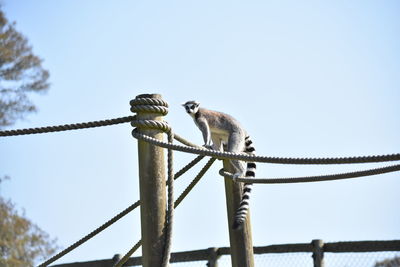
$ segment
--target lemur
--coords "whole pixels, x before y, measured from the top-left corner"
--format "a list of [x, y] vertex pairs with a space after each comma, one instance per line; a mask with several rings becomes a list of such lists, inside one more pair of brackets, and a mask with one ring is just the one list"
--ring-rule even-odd
[[[225, 150], [231, 152], [238, 153], [245, 152], [249, 154], [254, 154], [255, 149], [252, 145], [252, 141], [238, 121], [231, 116], [224, 113], [210, 110], [200, 107], [200, 103], [195, 101], [188, 101], [182, 104], [186, 111], [192, 118], [202, 133], [205, 144], [204, 145], [205, 147], [220, 151]], [[252, 187], [252, 183], [245, 183], [244, 185], [242, 198], [235, 215], [234, 222], [232, 226], [235, 230], [241, 228], [246, 218], [248, 212], [250, 195]], [[243, 177], [243, 176], [253, 178], [255, 177], [256, 164], [248, 161], [246, 171], [243, 162], [236, 160], [231, 160], [231, 165], [235, 168], [234, 178]]]

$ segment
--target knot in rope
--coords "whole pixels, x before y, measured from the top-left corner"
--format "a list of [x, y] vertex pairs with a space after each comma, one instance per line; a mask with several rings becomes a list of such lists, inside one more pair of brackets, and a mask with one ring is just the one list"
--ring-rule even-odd
[[141, 112], [158, 113], [164, 116], [168, 114], [168, 103], [162, 99], [146, 97], [139, 97], [130, 101], [131, 108], [131, 112]]

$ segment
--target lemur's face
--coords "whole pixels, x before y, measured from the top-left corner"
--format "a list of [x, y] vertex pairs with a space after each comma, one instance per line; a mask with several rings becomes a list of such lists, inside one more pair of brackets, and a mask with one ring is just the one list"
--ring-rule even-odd
[[199, 108], [200, 103], [199, 103], [195, 101], [189, 101], [181, 105], [185, 108], [185, 109], [188, 114], [192, 115], [196, 114]]

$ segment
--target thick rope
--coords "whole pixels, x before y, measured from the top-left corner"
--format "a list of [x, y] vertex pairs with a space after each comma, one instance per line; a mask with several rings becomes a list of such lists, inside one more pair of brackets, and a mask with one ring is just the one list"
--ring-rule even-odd
[[230, 159], [257, 162], [281, 164], [341, 164], [364, 163], [396, 161], [400, 160], [400, 153], [388, 155], [368, 156], [351, 157], [329, 158], [288, 158], [270, 157], [250, 155], [243, 153], [236, 153], [212, 150], [204, 148], [198, 148], [179, 145], [175, 144], [171, 144], [161, 141], [140, 133], [133, 129], [132, 134], [134, 137], [158, 146], [184, 152], [206, 156], [214, 157], [220, 159]]
[[[162, 267], [168, 267], [171, 254], [172, 238], [172, 231], [174, 208], [174, 186], [173, 188], [174, 183], [173, 162], [173, 150], [168, 148], [168, 160], [167, 165], [168, 175], [168, 179], [167, 183], [168, 187], [168, 199], [166, 219], [165, 246]], [[170, 131], [168, 134], [168, 143], [172, 143], [174, 138], [174, 134]]]
[[82, 123], [70, 124], [54, 126], [41, 127], [37, 128], [19, 129], [14, 130], [0, 131], [0, 137], [13, 136], [21, 135], [36, 134], [65, 131], [72, 130], [76, 130], [81, 129], [98, 127], [107, 126], [124, 123], [129, 122], [135, 119], [135, 116], [129, 116], [113, 119], [97, 121], [87, 122]]
[[[180, 203], [185, 199], [190, 192], [209, 169], [216, 159], [215, 158], [211, 158], [196, 176], [189, 185], [181, 194], [177, 199], [174, 204], [174, 207], [177, 208]], [[140, 239], [134, 246], [131, 250], [129, 250], [127, 254], [117, 263], [116, 263], [115, 267], [120, 267], [128, 261], [130, 256], [141, 246], [142, 242]]]
[[81, 245], [99, 233], [104, 230], [123, 217], [132, 211], [140, 205], [140, 201], [136, 201], [136, 202], [105, 223], [81, 239], [70, 246], [64, 250], [60, 252], [43, 263], [38, 266], [40, 267], [44, 267], [49, 265]]
[[192, 143], [189, 141], [185, 139], [179, 135], [175, 133], [174, 132], [174, 136], [175, 140], [176, 140], [181, 143], [187, 146], [200, 148], [202, 147], [197, 145], [193, 143]]
[[198, 156], [193, 160], [185, 166], [174, 175], [174, 179], [176, 180], [177, 179], [185, 173], [199, 162], [204, 158], [204, 156], [200, 156], [202, 155]]
[[131, 112], [142, 112], [155, 113], [160, 114], [164, 116], [167, 115], [168, 111], [168, 103], [162, 99], [158, 98], [153, 98], [139, 97], [141, 98], [136, 98], [130, 101], [131, 108]]
[[215, 161], [216, 160], [215, 158], [211, 158], [196, 176], [189, 185], [178, 198], [175, 202], [174, 206], [177, 207], [189, 193], [204, 175]]
[[[351, 172], [336, 174], [323, 175], [315, 176], [297, 177], [279, 178], [244, 178], [240, 177], [234, 179], [235, 181], [248, 183], [271, 184], [296, 183], [313, 182], [317, 182], [337, 180], [353, 178], [376, 175], [391, 172], [400, 171], [400, 164], [395, 165], [379, 168], [371, 169], [359, 171]], [[219, 172], [219, 174], [225, 177], [234, 178], [234, 175], [221, 169]]]

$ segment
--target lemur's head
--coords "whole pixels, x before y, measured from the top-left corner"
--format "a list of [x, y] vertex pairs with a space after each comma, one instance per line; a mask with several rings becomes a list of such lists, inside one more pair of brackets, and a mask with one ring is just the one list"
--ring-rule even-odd
[[182, 105], [185, 109], [188, 114], [194, 116], [197, 112], [199, 108], [200, 103], [196, 101], [187, 101], [187, 102], [182, 104]]

